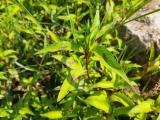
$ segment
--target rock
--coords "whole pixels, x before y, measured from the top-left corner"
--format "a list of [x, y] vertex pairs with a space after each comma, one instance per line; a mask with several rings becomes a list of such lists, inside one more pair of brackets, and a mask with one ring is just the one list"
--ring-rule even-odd
[[[155, 12], [157, 13], [154, 13], [144, 17], [137, 20], [132, 21], [126, 24], [125, 23], [126, 31], [127, 36], [128, 36], [133, 39], [133, 46], [141, 46], [142, 49], [146, 49], [146, 48], [150, 47], [151, 43], [155, 43], [158, 49], [160, 49], [160, 12]], [[156, 9], [160, 8], [160, 0], [153, 0], [145, 6], [136, 13], [133, 17], [133, 18], [144, 14], [152, 11]]]

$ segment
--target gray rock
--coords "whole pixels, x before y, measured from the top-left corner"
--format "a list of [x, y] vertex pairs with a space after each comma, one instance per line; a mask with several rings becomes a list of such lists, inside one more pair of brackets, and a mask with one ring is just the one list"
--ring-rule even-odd
[[[137, 20], [132, 21], [126, 24], [125, 25], [127, 32], [126, 30], [127, 36], [133, 37], [134, 41], [133, 45], [137, 45], [138, 44], [142, 47], [146, 49], [147, 48], [152, 44], [150, 43], [155, 43], [158, 49], [159, 48], [160, 50], [160, 12], [155, 12], [157, 13], [154, 13], [144, 17]], [[152, 2], [151, 2], [138, 11], [133, 17], [139, 16], [152, 11], [156, 9], [160, 8], [160, 0], [152, 0]]]

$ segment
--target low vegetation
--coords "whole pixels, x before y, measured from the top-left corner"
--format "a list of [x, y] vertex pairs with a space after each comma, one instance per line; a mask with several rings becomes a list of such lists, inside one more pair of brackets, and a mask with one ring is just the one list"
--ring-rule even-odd
[[[0, 3], [0, 120], [45, 120], [49, 119], [76, 120], [128, 120], [132, 119], [137, 120], [160, 120], [160, 102], [159, 87], [160, 65], [160, 56], [155, 52], [156, 50], [153, 45], [141, 57], [145, 60], [142, 64], [135, 60], [136, 56], [136, 51], [128, 49], [128, 40], [119, 37], [122, 31], [121, 26], [136, 19], [131, 16], [145, 5], [152, 0], [1, 0]], [[143, 17], [145, 15], [137, 17]]]

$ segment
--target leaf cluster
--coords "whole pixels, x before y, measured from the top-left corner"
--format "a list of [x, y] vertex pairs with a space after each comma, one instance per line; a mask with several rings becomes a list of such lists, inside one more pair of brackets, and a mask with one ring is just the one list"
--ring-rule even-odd
[[118, 26], [139, 18], [132, 18], [133, 14], [145, 5], [152, 0], [1, 0], [0, 3], [0, 119], [5, 120], [11, 119], [14, 120], [31, 120], [60, 119], [69, 120], [67, 119], [80, 120], [106, 120], [104, 119], [115, 120], [127, 119], [144, 120], [150, 119], [159, 120], [160, 116], [160, 98], [157, 94], [153, 97], [146, 97], [141, 93], [147, 89], [149, 82], [147, 82], [141, 90], [138, 85], [147, 74], [150, 78], [159, 73], [160, 56], [155, 55], [154, 47], [151, 48], [147, 65], [147, 70], [142, 66], [126, 58], [127, 47], [124, 41], [119, 37]]

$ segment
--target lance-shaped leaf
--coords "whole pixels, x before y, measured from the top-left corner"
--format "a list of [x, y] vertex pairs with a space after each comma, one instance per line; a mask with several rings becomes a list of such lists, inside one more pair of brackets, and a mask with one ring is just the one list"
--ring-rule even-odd
[[126, 107], [133, 106], [134, 104], [133, 103], [128, 96], [127, 97], [124, 93], [118, 92], [116, 93], [114, 93], [111, 97], [112, 102], [116, 101], [117, 102], [121, 103]]
[[102, 81], [97, 83], [96, 83], [91, 87], [96, 88], [105, 88], [106, 89], [115, 88], [114, 83], [111, 81]]
[[38, 21], [32, 16], [30, 15], [25, 15], [24, 17], [28, 20], [37, 25], [37, 26], [40, 31], [42, 28]]
[[69, 92], [70, 91], [75, 89], [75, 87], [71, 84], [71, 80], [70, 82], [67, 78], [66, 81], [65, 79], [61, 87], [60, 91], [58, 95], [57, 102], [61, 101]]
[[137, 85], [132, 81], [130, 81], [123, 70], [119, 64], [116, 60], [112, 53], [105, 48], [101, 46], [95, 46], [93, 50], [93, 51], [95, 54], [97, 58], [98, 60], [99, 58], [100, 63], [104, 65], [105, 67], [111, 71], [115, 72], [117, 74], [123, 78], [128, 84], [132, 86], [135, 85]]
[[21, 115], [26, 115], [26, 114], [30, 115], [34, 115], [34, 113], [29, 109], [31, 108], [25, 107], [24, 107], [20, 109], [19, 112]]
[[46, 47], [36, 53], [36, 54], [40, 54], [49, 52], [64, 51], [76, 51], [81, 52], [82, 50], [79, 46], [79, 45], [74, 44], [68, 41], [59, 41], [61, 42], [57, 42]]
[[130, 7], [126, 16], [124, 20], [127, 20], [128, 19], [140, 9], [144, 7], [145, 5], [151, 1], [153, 0], [144, 0], [138, 1], [140, 0], [136, 1], [133, 1], [132, 4], [133, 4], [132, 7]]
[[52, 57], [60, 61], [67, 66], [72, 69], [76, 69], [81, 68], [82, 70], [82, 68], [81, 64], [76, 61], [73, 57], [69, 57], [62, 55], [53, 55]]
[[45, 118], [52, 119], [59, 119], [63, 117], [62, 112], [63, 111], [58, 110], [56, 111], [51, 111], [46, 113], [40, 114], [40, 116]]
[[102, 36], [107, 32], [112, 29], [112, 28], [115, 23], [113, 22], [110, 23], [102, 27], [96, 35], [96, 39], [100, 38]]
[[66, 21], [70, 21], [70, 20], [75, 22], [77, 17], [75, 14], [70, 14], [68, 15], [59, 16], [56, 18]]
[[[93, 37], [94, 39], [95, 37], [95, 36], [99, 30], [100, 22], [100, 16], [99, 9], [99, 5], [97, 5], [97, 6], [96, 10], [97, 8], [96, 12], [93, 23], [92, 24], [90, 31], [90, 37], [89, 37], [92, 42], [94, 41]], [[92, 44], [93, 44], [94, 43], [92, 43]]]
[[1, 52], [0, 53], [0, 58], [1, 58], [5, 57], [10, 56], [16, 53], [17, 52], [11, 49], [9, 49]]
[[101, 91], [97, 92], [90, 96], [84, 100], [85, 102], [86, 103], [97, 108], [106, 112], [107, 113], [111, 112], [110, 111], [110, 104], [109, 100], [105, 91]]
[[49, 36], [50, 36], [53, 41], [58, 42], [60, 41], [59, 37], [53, 32], [52, 33], [49, 29], [48, 32], [47, 32]]
[[114, 116], [127, 115], [128, 115], [129, 111], [134, 107], [132, 106], [128, 106], [130, 107], [122, 107], [114, 108], [113, 111]]
[[134, 107], [129, 111], [129, 115], [131, 115], [131, 116], [138, 113], [147, 113], [153, 111], [154, 101], [155, 100], [149, 99], [147, 100], [142, 102], [138, 105], [137, 105]]
[[75, 80], [81, 75], [85, 72], [84, 71], [82, 68], [77, 68], [79, 69], [75, 69], [71, 70], [71, 75], [73, 80]]
[[92, 33], [98, 26], [99, 28], [100, 22], [100, 17], [99, 13], [100, 15], [99, 10], [99, 5], [97, 5], [97, 6], [96, 10], [97, 8], [96, 12], [93, 23], [90, 30]]
[[160, 95], [157, 97], [156, 103], [160, 108]]
[[54, 58], [60, 61], [71, 69], [71, 73], [73, 80], [77, 79], [78, 77], [84, 73], [83, 69], [80, 63], [76, 61], [73, 57], [68, 57], [61, 55], [53, 55]]

